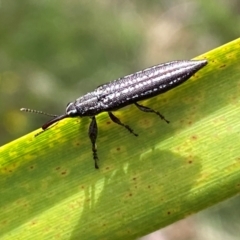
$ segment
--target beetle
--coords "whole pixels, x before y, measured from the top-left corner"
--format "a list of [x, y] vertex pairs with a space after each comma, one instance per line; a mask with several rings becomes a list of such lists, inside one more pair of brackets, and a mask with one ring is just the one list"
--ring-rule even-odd
[[138, 102], [163, 93], [176, 87], [184, 82], [207, 64], [207, 60], [178, 60], [157, 65], [117, 79], [99, 86], [95, 90], [80, 97], [73, 102], [71, 102], [67, 105], [65, 114], [61, 115], [52, 115], [39, 111], [26, 108], [22, 108], [21, 111], [32, 112], [51, 116], [55, 117], [42, 126], [43, 132], [55, 123], [65, 118], [82, 117], [91, 117], [91, 122], [89, 126], [88, 134], [92, 145], [92, 151], [95, 168], [98, 169], [98, 157], [96, 143], [98, 132], [96, 117], [99, 114], [106, 111], [112, 121], [128, 130], [133, 135], [138, 136], [131, 127], [121, 122], [121, 120], [115, 116], [112, 112], [128, 105], [133, 104], [140, 110], [147, 113], [153, 113], [157, 115], [166, 122], [169, 123], [160, 112], [154, 110], [146, 106], [139, 104]]

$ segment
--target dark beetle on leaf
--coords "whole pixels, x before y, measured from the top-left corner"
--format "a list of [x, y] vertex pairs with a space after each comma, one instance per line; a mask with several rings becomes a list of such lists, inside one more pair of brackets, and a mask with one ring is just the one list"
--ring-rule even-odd
[[65, 114], [59, 116], [45, 113], [41, 111], [31, 110], [32, 109], [22, 108], [21, 111], [31, 112], [53, 116], [54, 118], [42, 126], [43, 132], [53, 124], [65, 118], [74, 117], [90, 117], [91, 121], [88, 134], [92, 144], [92, 149], [95, 168], [98, 168], [98, 158], [96, 144], [98, 129], [95, 116], [100, 113], [107, 112], [111, 120], [127, 129], [131, 133], [136, 136], [138, 136], [129, 126], [121, 122], [112, 112], [113, 111], [134, 103], [136, 107], [143, 112], [154, 113], [169, 124], [169, 122], [159, 112], [145, 106], [139, 104], [138, 102], [163, 93], [174, 88], [187, 80], [195, 73], [205, 66], [207, 64], [207, 60], [191, 60], [187, 61], [174, 61], [157, 65], [129, 75], [99, 86], [93, 91], [88, 93], [72, 102], [67, 105]]

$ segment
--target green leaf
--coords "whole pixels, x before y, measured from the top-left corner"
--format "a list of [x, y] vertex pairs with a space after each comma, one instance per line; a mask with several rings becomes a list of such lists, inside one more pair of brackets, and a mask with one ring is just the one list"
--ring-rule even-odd
[[171, 123], [167, 124], [154, 115], [141, 112], [132, 105], [116, 112], [121, 121], [129, 125], [138, 133], [140, 137], [134, 137], [123, 128], [111, 122], [106, 113], [97, 116], [99, 134], [97, 139], [100, 170], [95, 170], [92, 158], [91, 145], [87, 134], [90, 120], [87, 118], [63, 120], [35, 138], [40, 129], [10, 143], [0, 148], [0, 163], [1, 169], [0, 186], [1, 190], [0, 207], [0, 239], [90, 239], [131, 239], [144, 235], [235, 195], [240, 192], [240, 146], [240, 117], [239, 113], [240, 99], [240, 39], [236, 40], [198, 57], [197, 59], [208, 59], [209, 64], [184, 84], [160, 96], [144, 101], [145, 105], [160, 111]]

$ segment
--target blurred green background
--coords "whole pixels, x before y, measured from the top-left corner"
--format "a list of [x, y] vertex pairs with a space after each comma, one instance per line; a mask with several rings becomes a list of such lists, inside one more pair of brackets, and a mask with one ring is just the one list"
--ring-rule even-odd
[[[173, 1], [163, 0], [159, 1], [135, 0], [94, 0], [90, 1], [62, 0], [41, 1], [29, 0], [14, 1], [0, 0], [0, 136], [0, 146], [40, 127], [48, 120], [48, 117], [19, 112], [20, 107], [27, 107], [57, 114], [62, 114], [68, 102], [72, 101], [101, 84], [136, 71], [162, 62], [180, 59], [190, 59], [205, 52], [239, 37], [240, 23], [240, 0], [214, 0], [210, 1], [202, 0], [189, 1], [183, 0]], [[239, 239], [240, 209], [239, 198], [235, 198], [169, 227], [160, 232], [152, 234], [148, 239], [167, 239]]]

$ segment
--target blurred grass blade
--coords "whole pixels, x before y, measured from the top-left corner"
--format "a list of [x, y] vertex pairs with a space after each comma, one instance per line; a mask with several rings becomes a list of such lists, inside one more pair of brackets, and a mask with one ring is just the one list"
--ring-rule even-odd
[[89, 122], [89, 118], [63, 120], [44, 133], [34, 137], [38, 130], [0, 148], [1, 185], [0, 212], [0, 239], [71, 239], [131, 239], [142, 236], [239, 193], [240, 189], [240, 116], [239, 112], [240, 102], [240, 39], [236, 40], [200, 56], [196, 59], [208, 58], [209, 64], [181, 86], [167, 93], [145, 101], [145, 105], [160, 111], [171, 123], [167, 124], [154, 115], [142, 113], [132, 106], [117, 111], [116, 115], [125, 123], [131, 125], [139, 135], [138, 139], [131, 135], [126, 130], [111, 122], [105, 113], [97, 116], [99, 128], [98, 149], [100, 170], [95, 170], [92, 158], [91, 145], [87, 134]]

